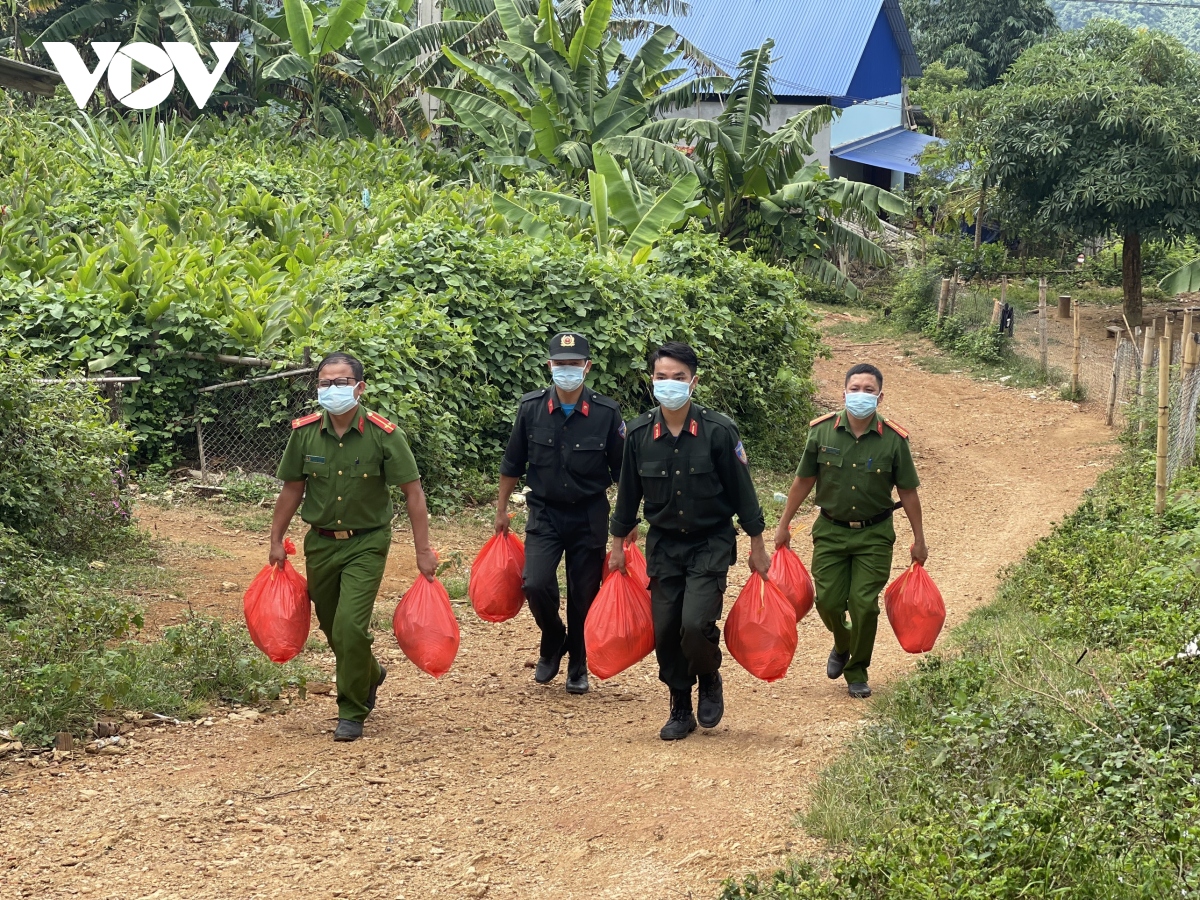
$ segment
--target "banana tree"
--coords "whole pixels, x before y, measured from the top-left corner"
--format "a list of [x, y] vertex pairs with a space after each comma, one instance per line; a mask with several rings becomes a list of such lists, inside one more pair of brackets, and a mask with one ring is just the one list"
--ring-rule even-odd
[[[445, 46], [442, 53], [477, 88], [439, 87], [429, 89], [452, 109], [458, 121], [488, 149], [492, 162], [536, 168], [551, 166], [575, 178], [593, 168], [593, 146], [603, 140], [611, 151], [628, 159], [639, 173], [661, 172], [674, 176], [694, 172], [695, 166], [685, 153], [670, 143], [631, 133], [656, 115], [694, 101], [698, 94], [726, 87], [719, 77], [688, 80], [678, 87], [666, 89], [688, 72], [679, 62], [683, 52], [679, 36], [669, 27], [657, 26], [630, 57], [610, 32], [613, 16], [613, 0], [592, 0], [585, 7], [580, 0], [555, 7], [553, 0], [542, 0], [533, 14], [518, 0], [493, 0], [504, 38], [495, 45], [504, 58], [493, 62], [481, 61]], [[614, 139], [627, 137], [618, 147]]]
[[[689, 217], [700, 179], [692, 172], [681, 176], [661, 195], [653, 195], [628, 172], [624, 171], [613, 157], [601, 148], [595, 148], [595, 169], [588, 172], [590, 202], [565, 194], [542, 191], [530, 191], [530, 199], [557, 204], [566, 216], [591, 225], [599, 251], [612, 250], [622, 260], [637, 265], [645, 261], [656, 244], [664, 235], [680, 228]], [[510, 222], [537, 237], [548, 237], [552, 230], [534, 212], [500, 195], [493, 198], [495, 209]]]
[[[263, 69], [263, 78], [300, 79], [307, 88], [310, 121], [315, 132], [320, 133], [322, 114], [322, 92], [333, 74], [335, 64], [344, 60], [338, 55], [352, 35], [355, 24], [364, 16], [367, 0], [343, 0], [338, 6], [323, 13], [320, 6], [301, 0], [283, 0], [284, 20], [290, 48], [286, 53], [271, 60]], [[346, 127], [335, 107], [327, 113], [344, 132]]]
[[1200, 259], [1196, 259], [1170, 273], [1160, 281], [1159, 288], [1169, 295], [1193, 292], [1200, 292]]
[[[202, 46], [202, 32], [188, 4], [181, 0], [108, 0], [108, 2], [92, 2], [74, 7], [55, 20], [37, 39], [36, 46], [48, 41], [75, 41], [85, 38], [102, 41], [161, 43], [164, 39], [187, 42], [201, 50]], [[52, 4], [43, 3], [43, 8], [49, 8]]]
[[788, 262], [855, 296], [858, 289], [826, 257], [837, 256], [885, 266], [890, 260], [886, 253], [866, 235], [880, 230], [880, 212], [904, 213], [903, 199], [883, 189], [839, 179], [830, 179], [816, 162], [806, 160], [814, 153], [813, 137], [830, 123], [837, 111], [827, 105], [816, 106], [789, 118], [776, 132], [766, 130], [774, 100], [771, 84], [772, 40], [743, 54], [724, 108], [715, 121], [678, 117], [653, 120], [606, 144], [611, 150], [623, 149], [625, 142], [646, 139], [691, 147], [712, 226], [731, 246], [752, 251], [777, 262]]

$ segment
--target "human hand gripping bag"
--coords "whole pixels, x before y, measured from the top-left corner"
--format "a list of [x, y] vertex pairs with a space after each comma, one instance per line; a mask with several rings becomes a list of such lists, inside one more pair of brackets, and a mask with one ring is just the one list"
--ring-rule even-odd
[[525, 599], [522, 586], [525, 555], [524, 547], [520, 539], [510, 532], [495, 535], [487, 541], [473, 562], [469, 578], [468, 595], [478, 616], [488, 622], [503, 622], [517, 615]]
[[939, 590], [921, 563], [915, 562], [886, 589], [884, 595], [887, 618], [902, 648], [909, 653], [923, 653], [932, 649], [945, 622], [946, 608]]
[[606, 576], [585, 620], [584, 635], [588, 667], [595, 676], [603, 680], [612, 677], [639, 662], [653, 651], [655, 646], [654, 629], [649, 592], [632, 572], [632, 568], [627, 561], [629, 574], [616, 570]]
[[[635, 542], [625, 546], [625, 552], [626, 572], [640, 588], [648, 591], [649, 579], [647, 572], [648, 565], [645, 557]], [[605, 556], [604, 571], [607, 572], [611, 555], [611, 551]]]
[[[243, 603], [245, 619], [253, 643], [275, 663], [284, 663], [296, 657], [303, 649], [308, 637], [311, 621], [311, 608], [305, 580], [286, 559], [281, 566], [268, 565], [259, 572], [244, 594]], [[284, 541], [286, 555], [294, 555], [297, 550], [291, 538]]]
[[439, 579], [431, 581], [421, 574], [397, 604], [393, 617], [393, 630], [400, 647], [408, 659], [420, 669], [436, 679], [445, 674], [451, 667], [460, 646], [460, 629], [452, 609], [447, 591]]
[[777, 549], [773, 555], [768, 573], [769, 582], [777, 586], [793, 605], [798, 623], [812, 609], [815, 595], [814, 584], [810, 574], [800, 558], [790, 547], [784, 546]]
[[725, 641], [728, 649], [738, 663], [755, 677], [768, 682], [779, 680], [786, 674], [795, 652], [798, 640], [795, 608], [778, 586], [754, 572], [738, 596], [725, 622]]

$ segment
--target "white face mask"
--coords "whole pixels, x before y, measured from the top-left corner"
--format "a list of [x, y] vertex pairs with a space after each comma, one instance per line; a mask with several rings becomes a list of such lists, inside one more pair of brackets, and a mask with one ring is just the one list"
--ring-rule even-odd
[[338, 386], [332, 385], [318, 390], [318, 403], [332, 414], [337, 415], [350, 411], [357, 405], [358, 401], [355, 395], [356, 385]]
[[565, 366], [561, 365], [552, 367], [551, 372], [552, 380], [557, 387], [568, 392], [576, 390], [583, 385], [585, 378], [585, 366]]
[[665, 408], [671, 410], [677, 410], [683, 407], [690, 399], [693, 383], [674, 380], [661, 380], [652, 382], [652, 387], [655, 399]]
[[858, 419], [866, 418], [874, 414], [877, 408], [878, 400], [878, 395], [862, 391], [858, 392], [846, 392], [845, 397], [845, 408], [853, 416]]

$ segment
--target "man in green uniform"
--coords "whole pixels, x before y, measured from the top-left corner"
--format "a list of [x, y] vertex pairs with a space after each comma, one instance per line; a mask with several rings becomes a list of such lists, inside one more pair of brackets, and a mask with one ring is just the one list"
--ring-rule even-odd
[[[889, 579], [895, 537], [892, 512], [902, 505], [913, 529], [912, 561], [924, 563], [928, 556], [923, 533], [922, 512], [917, 490], [919, 482], [905, 430], [877, 413], [878, 402], [882, 399], [883, 375], [876, 367], [864, 363], [850, 367], [845, 380], [845, 408], [812, 421], [805, 447], [775, 537], [776, 548], [790, 543], [790, 524], [802, 502], [815, 487], [815, 501], [821, 512], [811, 528], [814, 546], [812, 568], [818, 612], [835, 641], [826, 665], [829, 679], [845, 676], [851, 698], [869, 698], [868, 674], [879, 616], [878, 595]], [[892, 489], [896, 489], [901, 502], [893, 503]]]
[[280, 564], [286, 559], [283, 540], [291, 520], [303, 501], [302, 519], [311, 526], [304, 543], [308, 588], [321, 628], [335, 654], [339, 718], [333, 740], [350, 742], [362, 736], [363, 722], [375, 705], [377, 690], [387, 673], [371, 653], [370, 621], [390, 548], [393, 511], [389, 485], [399, 485], [404, 494], [413, 531], [418, 569], [423, 576], [433, 581], [437, 562], [429, 541], [428, 512], [416, 464], [403, 432], [385, 418], [360, 406], [359, 400], [365, 388], [363, 365], [346, 353], [332, 353], [318, 365], [318, 401], [325, 410], [292, 421], [292, 434], [275, 475], [285, 483], [275, 506], [270, 539], [269, 563]]
[[[671, 341], [651, 354], [652, 390], [660, 406], [628, 424], [615, 508], [610, 522], [611, 544], [610, 569], [625, 569], [624, 538], [636, 528], [643, 499], [649, 527], [646, 546], [659, 677], [670, 689], [670, 716], [659, 735], [664, 741], [686, 738], [698, 725], [711, 729], [720, 722], [724, 710], [718, 620], [721, 615], [728, 570], [738, 555], [732, 517], [736, 513], [741, 526], [751, 538], [750, 567], [766, 578], [770, 561], [763, 542], [764, 519], [748, 469], [748, 459], [733, 421], [692, 401], [691, 396], [698, 381], [696, 353], [688, 345]], [[693, 715], [691, 690], [699, 680], [697, 715]]]

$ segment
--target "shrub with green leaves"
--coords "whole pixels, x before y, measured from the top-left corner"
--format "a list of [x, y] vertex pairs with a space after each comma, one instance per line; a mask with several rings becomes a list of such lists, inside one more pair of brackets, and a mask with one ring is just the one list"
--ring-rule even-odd
[[122, 493], [122, 478], [131, 437], [122, 426], [109, 422], [109, 411], [92, 386], [77, 383], [39, 384], [37, 380], [46, 370], [30, 361], [0, 357], [0, 525], [18, 533], [29, 546], [71, 554], [95, 553], [119, 538], [129, 520], [129, 505]]

